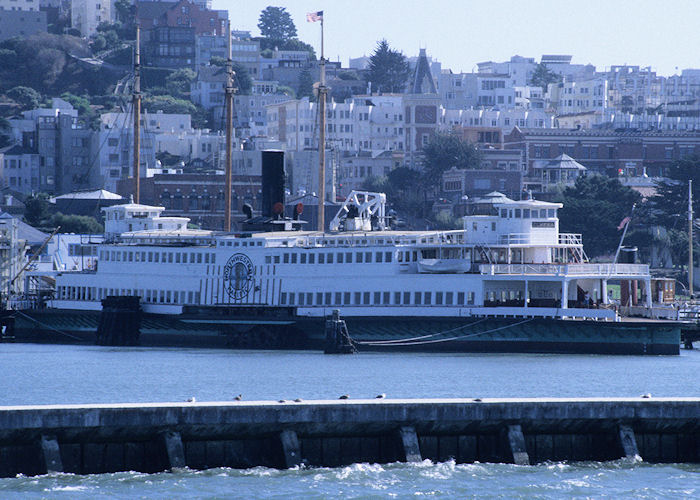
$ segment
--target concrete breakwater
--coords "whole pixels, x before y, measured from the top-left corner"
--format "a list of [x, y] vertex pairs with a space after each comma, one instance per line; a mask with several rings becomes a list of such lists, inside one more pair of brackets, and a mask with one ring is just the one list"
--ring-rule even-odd
[[336, 466], [358, 462], [433, 461], [534, 463], [550, 460], [607, 460], [638, 456], [649, 462], [700, 462], [700, 398], [637, 398], [543, 399], [482, 399], [349, 400], [250, 402], [245, 401], [132, 404], [0, 407], [0, 478], [21, 474], [34, 475], [48, 472], [99, 473], [129, 470], [156, 472], [184, 466], [192, 468], [269, 466], [283, 468], [304, 464], [311, 466]]

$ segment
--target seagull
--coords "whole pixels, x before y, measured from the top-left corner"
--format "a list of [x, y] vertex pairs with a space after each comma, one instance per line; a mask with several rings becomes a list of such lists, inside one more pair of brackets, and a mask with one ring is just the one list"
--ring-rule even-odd
[[649, 393], [645, 393], [640, 396], [642, 398], [648, 399], [652, 397], [653, 396]]
[[242, 395], [240, 394], [235, 397], [234, 398], [235, 401], [241, 401], [242, 399]]
[[301, 398], [297, 398], [293, 401], [299, 403], [303, 401]]
[[282, 399], [281, 399], [277, 402], [282, 403], [286, 403], [286, 400]]
[[482, 402], [482, 399], [480, 398], [476, 398], [472, 400], [475, 402]]
[[338, 398], [342, 400], [349, 399], [349, 395], [347, 394], [343, 394], [345, 395], [342, 395]]
[[185, 401], [188, 402], [192, 403], [196, 402], [196, 398], [194, 396], [189, 398]]
[[383, 399], [387, 396], [385, 395], [387, 394], [383, 393], [378, 395], [374, 398], [377, 399]]

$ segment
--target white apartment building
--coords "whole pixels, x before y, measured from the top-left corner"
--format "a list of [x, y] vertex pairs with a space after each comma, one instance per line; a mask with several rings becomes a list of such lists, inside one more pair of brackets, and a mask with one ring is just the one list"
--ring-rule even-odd
[[112, 22], [114, 18], [113, 0], [71, 0], [71, 19], [72, 27], [78, 30], [83, 37], [88, 37], [96, 33], [97, 26], [103, 22]]
[[448, 130], [456, 126], [469, 127], [497, 127], [502, 129], [505, 134], [509, 133], [516, 126], [523, 128], [557, 128], [555, 113], [541, 109], [530, 109], [517, 108], [506, 110], [489, 110], [469, 109], [461, 110], [441, 109], [440, 126], [443, 130]]
[[[390, 150], [403, 151], [406, 143], [403, 103], [403, 95], [384, 95], [382, 96], [357, 96], [342, 103], [329, 103], [327, 107], [326, 128], [326, 138], [328, 145], [342, 151], [366, 151], [377, 154]], [[319, 139], [318, 128], [317, 104], [309, 102], [308, 98], [293, 100], [267, 106], [268, 136], [281, 141], [289, 151], [298, 151], [317, 148]]]
[[596, 111], [604, 114], [608, 103], [608, 80], [603, 76], [595, 76], [597, 77], [572, 81], [566, 80], [560, 83], [554, 83], [549, 85], [548, 92], [548, 105], [560, 115], [587, 113]]
[[479, 73], [498, 74], [504, 74], [510, 77], [512, 86], [519, 87], [523, 87], [529, 85], [534, 70], [537, 65], [534, 58], [528, 58], [516, 55], [508, 61], [499, 63], [491, 61], [482, 62], [477, 64]]
[[507, 109], [515, 106], [515, 90], [512, 79], [506, 74], [484, 73], [453, 73], [450, 69], [441, 72], [438, 82], [438, 89], [442, 105], [449, 109], [488, 108], [498, 107], [500, 109]]
[[40, 9], [40, 0], [0, 0], [0, 9], [10, 11], [33, 11], [38, 12]]
[[[104, 182], [104, 189], [116, 192], [118, 180], [133, 176], [133, 146], [134, 142], [133, 125], [133, 115], [129, 113], [103, 113], [100, 118], [100, 129], [97, 140], [99, 145], [98, 156], [99, 170]], [[161, 112], [151, 113], [144, 111], [141, 116], [140, 139], [140, 166], [141, 176], [145, 178], [147, 169], [156, 167], [156, 137], [162, 134], [176, 134], [192, 131], [191, 122], [191, 116], [186, 114], [166, 114]]]

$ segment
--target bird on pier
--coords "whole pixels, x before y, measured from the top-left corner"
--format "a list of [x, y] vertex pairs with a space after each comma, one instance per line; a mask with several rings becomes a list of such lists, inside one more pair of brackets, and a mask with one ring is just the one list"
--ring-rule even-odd
[[386, 394], [384, 393], [382, 393], [380, 394], [376, 396], [375, 395], [375, 399], [382, 399], [386, 398]]
[[234, 398], [235, 401], [241, 401], [242, 399], [242, 395], [240, 394], [235, 397]]
[[301, 398], [297, 398], [293, 400], [295, 401], [293, 402], [295, 402], [299, 403], [303, 401]]
[[196, 398], [195, 397], [191, 397], [187, 399], [186, 402], [192, 403], [196, 402]]
[[641, 398], [648, 399], [652, 397], [653, 396], [649, 393], [645, 393], [640, 396]]
[[282, 403], [286, 403], [286, 400], [282, 399], [281, 399], [277, 402]]
[[342, 395], [338, 398], [341, 400], [349, 399], [349, 395], [347, 394], [343, 394], [345, 395]]

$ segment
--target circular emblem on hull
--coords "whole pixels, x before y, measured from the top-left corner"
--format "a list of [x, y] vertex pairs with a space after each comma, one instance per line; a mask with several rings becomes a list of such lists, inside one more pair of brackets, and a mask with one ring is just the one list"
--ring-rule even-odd
[[224, 286], [230, 297], [236, 300], [240, 300], [247, 296], [253, 285], [254, 267], [252, 261], [244, 254], [238, 253], [231, 256], [228, 260], [224, 268]]

